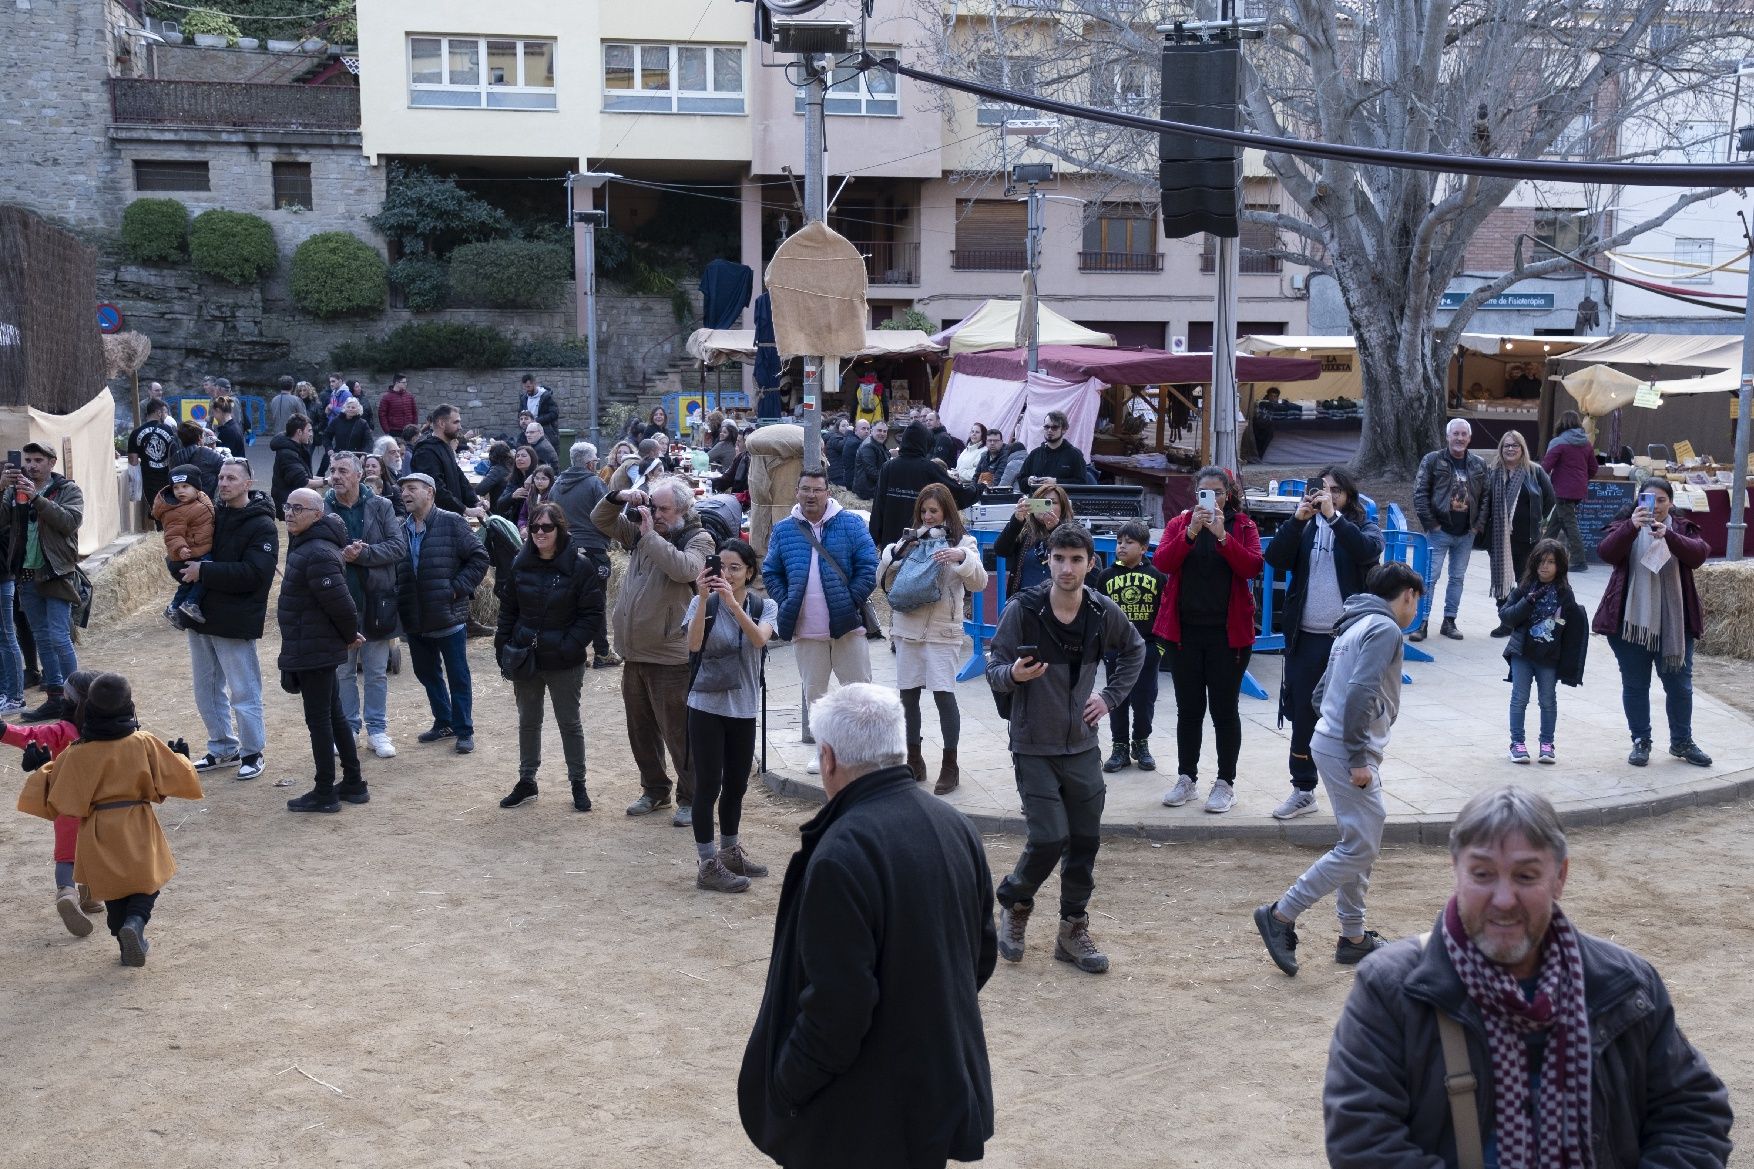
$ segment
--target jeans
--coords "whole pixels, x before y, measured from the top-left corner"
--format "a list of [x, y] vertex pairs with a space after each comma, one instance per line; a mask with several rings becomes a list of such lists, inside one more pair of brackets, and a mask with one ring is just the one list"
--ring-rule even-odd
[[1372, 866], [1380, 851], [1385, 816], [1380, 771], [1372, 765], [1370, 786], [1361, 789], [1352, 784], [1349, 761], [1342, 755], [1328, 753], [1339, 746], [1331, 740], [1318, 741], [1312, 752], [1340, 832], [1339, 842], [1305, 871], [1278, 901], [1276, 908], [1283, 916], [1294, 920], [1330, 891], [1336, 893], [1336, 908], [1341, 933], [1349, 938], [1363, 936], [1365, 925], [1365, 895], [1369, 886]]
[[[1151, 641], [1147, 640], [1145, 662], [1133, 687], [1123, 702], [1109, 713], [1112, 742], [1117, 745], [1146, 740], [1152, 735], [1159, 686], [1160, 662], [1160, 649]], [[1107, 657], [1104, 664], [1112, 677], [1118, 658]]]
[[304, 716], [309, 733], [315, 768], [315, 786], [319, 792], [329, 792], [335, 786], [335, 760], [338, 752], [342, 765], [343, 787], [352, 790], [364, 788], [355, 738], [350, 732], [341, 710], [336, 673], [332, 668], [296, 672]]
[[1633, 740], [1652, 739], [1652, 720], [1649, 694], [1651, 673], [1655, 668], [1665, 692], [1665, 703], [1671, 746], [1691, 742], [1692, 688], [1693, 638], [1687, 638], [1683, 668], [1668, 674], [1658, 668], [1661, 651], [1651, 651], [1610, 634], [1608, 640], [1621, 672], [1623, 709]]
[[1543, 538], [1559, 538], [1565, 544], [1574, 572], [1587, 565], [1587, 551], [1584, 545], [1577, 519], [1577, 508], [1580, 501], [1559, 499], [1543, 532]]
[[1061, 917], [1070, 918], [1084, 914], [1094, 887], [1094, 865], [1100, 842], [1100, 822], [1106, 796], [1099, 749], [1093, 748], [1073, 756], [1038, 756], [1013, 754], [1016, 782], [1021, 798], [1028, 834], [1014, 870], [1001, 881], [995, 895], [1004, 907], [1031, 906], [1037, 890], [1064, 856], [1061, 874]]
[[24, 667], [17, 636], [17, 630], [14, 616], [15, 580], [8, 579], [0, 582], [0, 698], [22, 699], [24, 691]]
[[809, 726], [809, 706], [827, 693], [831, 675], [843, 685], [871, 680], [868, 640], [865, 633], [855, 630], [836, 639], [801, 638], [794, 640], [796, 662], [801, 681], [803, 741], [814, 742]]
[[581, 693], [585, 664], [566, 669], [541, 671], [534, 677], [516, 679], [512, 683], [518, 718], [519, 761], [518, 776], [520, 781], [534, 781], [540, 766], [544, 715], [543, 703], [545, 695], [552, 704], [562, 743], [569, 781], [584, 782], [586, 773], [586, 745], [581, 717]]
[[20, 580], [17, 585], [17, 593], [21, 608], [34, 636], [42, 662], [43, 683], [45, 690], [60, 691], [67, 675], [79, 668], [71, 638], [71, 602], [41, 595], [36, 580]]
[[1299, 791], [1313, 792], [1317, 786], [1318, 772], [1311, 750], [1311, 740], [1320, 715], [1314, 701], [1314, 689], [1325, 671], [1335, 638], [1331, 635], [1299, 630], [1296, 641], [1284, 655], [1284, 685], [1292, 729], [1289, 753], [1289, 771], [1292, 784]]
[[[262, 687], [255, 640], [223, 638], [188, 631], [194, 698], [209, 735], [207, 752], [218, 758], [262, 753], [265, 746]], [[232, 730], [234, 711], [237, 719], [237, 735]]]
[[621, 684], [628, 738], [643, 793], [659, 804], [671, 798], [671, 782], [663, 767], [666, 748], [677, 771], [675, 791], [678, 804], [692, 805], [695, 792], [694, 774], [688, 743], [686, 701], [691, 681], [687, 664], [659, 664], [629, 661], [623, 664]]
[[753, 763], [757, 726], [756, 719], [733, 718], [689, 708], [687, 712], [689, 745], [694, 767], [694, 792], [692, 802], [692, 830], [696, 844], [710, 844], [713, 839], [715, 801], [718, 809], [720, 832], [726, 836], [738, 835], [743, 804]]
[[1225, 628], [1183, 628], [1183, 642], [1166, 646], [1177, 705], [1177, 735], [1178, 773], [1197, 779], [1206, 710], [1210, 707], [1215, 733], [1218, 760], [1217, 779], [1234, 784], [1242, 737], [1239, 705], [1241, 681], [1251, 655], [1250, 648], [1238, 650], [1228, 644]]
[[1528, 707], [1532, 682], [1538, 684], [1538, 701], [1540, 713], [1540, 744], [1552, 744], [1556, 734], [1558, 665], [1540, 665], [1519, 656], [1511, 659], [1512, 691], [1509, 709], [1510, 736], [1512, 743], [1526, 743], [1525, 713]]
[[436, 637], [408, 634], [412, 671], [425, 688], [435, 726], [449, 726], [458, 739], [472, 738], [472, 682], [467, 658], [466, 629], [459, 629], [448, 636]]
[[1425, 532], [1429, 544], [1431, 557], [1431, 577], [1434, 592], [1436, 582], [1443, 572], [1446, 558], [1449, 562], [1449, 575], [1444, 598], [1444, 619], [1454, 619], [1459, 612], [1469, 559], [1473, 550], [1473, 536], [1471, 532], [1457, 535], [1449, 533], [1441, 528]]
[[[192, 603], [199, 606], [206, 593], [206, 586], [198, 580], [192, 583], [185, 582], [178, 585], [170, 603], [172, 608], [176, 608], [185, 603]], [[212, 563], [212, 555], [205, 555], [193, 561], [170, 561], [174, 571], [178, 571], [180, 576], [180, 569], [190, 563]]]
[[394, 643], [392, 639], [367, 641], [363, 646], [349, 648], [346, 662], [336, 668], [340, 704], [346, 723], [355, 735], [361, 730], [360, 690], [363, 683], [364, 699], [363, 726], [369, 734], [387, 733], [387, 677], [388, 665]]

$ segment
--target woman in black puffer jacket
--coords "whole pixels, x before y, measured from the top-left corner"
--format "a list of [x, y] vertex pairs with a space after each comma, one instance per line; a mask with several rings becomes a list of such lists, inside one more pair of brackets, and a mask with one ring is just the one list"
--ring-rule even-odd
[[[517, 807], [537, 796], [536, 774], [540, 764], [544, 693], [550, 698], [560, 732], [575, 809], [588, 812], [592, 806], [585, 788], [585, 743], [580, 712], [582, 680], [590, 647], [603, 630], [604, 596], [597, 567], [572, 544], [565, 514], [557, 504], [540, 503], [531, 512], [525, 543], [513, 562], [511, 585], [501, 603], [494, 644], [503, 671], [512, 681], [519, 722], [519, 774], [515, 787], [500, 803], [503, 808]], [[520, 668], [517, 661], [527, 649], [529, 661]]]

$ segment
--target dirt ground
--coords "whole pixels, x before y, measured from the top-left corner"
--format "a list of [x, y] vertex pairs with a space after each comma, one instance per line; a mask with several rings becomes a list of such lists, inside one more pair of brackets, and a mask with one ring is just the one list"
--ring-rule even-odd
[[[495, 805], [515, 776], [511, 695], [475, 642], [479, 752], [467, 759], [413, 741], [427, 722], [422, 694], [408, 672], [390, 680], [398, 759], [365, 762], [374, 801], [335, 816], [293, 817], [281, 805], [309, 779], [309, 751], [294, 697], [269, 688], [269, 774], [249, 784], [219, 773], [202, 803], [169, 802], [159, 812], [182, 869], [161, 898], [146, 969], [121, 969], [107, 934], [71, 939], [52, 910], [49, 825], [16, 814], [0, 819], [6, 911], [0, 918], [0, 1096], [7, 1115], [0, 1167], [124, 1162], [156, 1166], [760, 1166], [737, 1121], [734, 1078], [764, 978], [779, 876], [811, 807], [754, 795], [744, 837], [777, 874], [740, 897], [696, 892], [688, 833], [620, 811], [637, 793], [622, 732], [616, 671], [591, 672], [586, 689], [594, 813], [577, 815], [560, 793], [558, 741], [550, 730], [542, 798], [510, 813]], [[1021, 966], [1001, 965], [982, 997], [995, 1082], [997, 1131], [986, 1160], [997, 1166], [1322, 1166], [1321, 1087], [1328, 1038], [1353, 974], [1324, 960], [1331, 923], [1326, 905], [1306, 919], [1308, 964], [1294, 982], [1270, 967], [1248, 918], [1250, 908], [1278, 894], [1315, 853], [1287, 846], [1153, 845], [1137, 840], [1104, 845], [1093, 921], [1115, 967], [1096, 978], [1054, 961], [1043, 921]], [[1630, 827], [1576, 832], [1568, 909], [1584, 928], [1635, 946], [1663, 969], [1686, 1028], [1729, 1084], [1739, 1112], [1754, 1108], [1754, 1027], [1741, 990], [1753, 939], [1754, 806], [1743, 802]], [[201, 742], [181, 640], [148, 610], [83, 647], [81, 663], [128, 673], [148, 729]], [[1447, 892], [1447, 856], [1436, 849], [1389, 848], [1371, 891], [1372, 925], [1393, 936], [1427, 929]], [[1014, 862], [1018, 841], [995, 836], [987, 845], [995, 873]]]

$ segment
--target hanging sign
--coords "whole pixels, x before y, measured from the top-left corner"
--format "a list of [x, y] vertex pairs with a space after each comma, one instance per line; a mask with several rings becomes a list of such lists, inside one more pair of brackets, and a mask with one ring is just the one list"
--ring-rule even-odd
[[1638, 387], [1632, 405], [1643, 408], [1654, 409], [1661, 407], [1662, 402], [1661, 392], [1652, 383]]

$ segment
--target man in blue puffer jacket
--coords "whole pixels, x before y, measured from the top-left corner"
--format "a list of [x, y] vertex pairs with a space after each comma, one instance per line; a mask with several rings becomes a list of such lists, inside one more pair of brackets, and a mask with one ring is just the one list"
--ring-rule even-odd
[[[865, 603], [875, 585], [878, 554], [866, 524], [829, 497], [827, 478], [822, 470], [807, 470], [800, 476], [793, 513], [773, 526], [762, 574], [768, 593], [779, 605], [779, 637], [794, 642], [801, 682], [803, 743], [814, 743], [809, 724], [809, 706], [827, 691], [831, 674], [843, 684], [872, 680], [863, 613]], [[818, 766], [813, 758], [807, 768], [814, 775]], [[829, 563], [824, 563], [817, 546], [826, 551]]]

